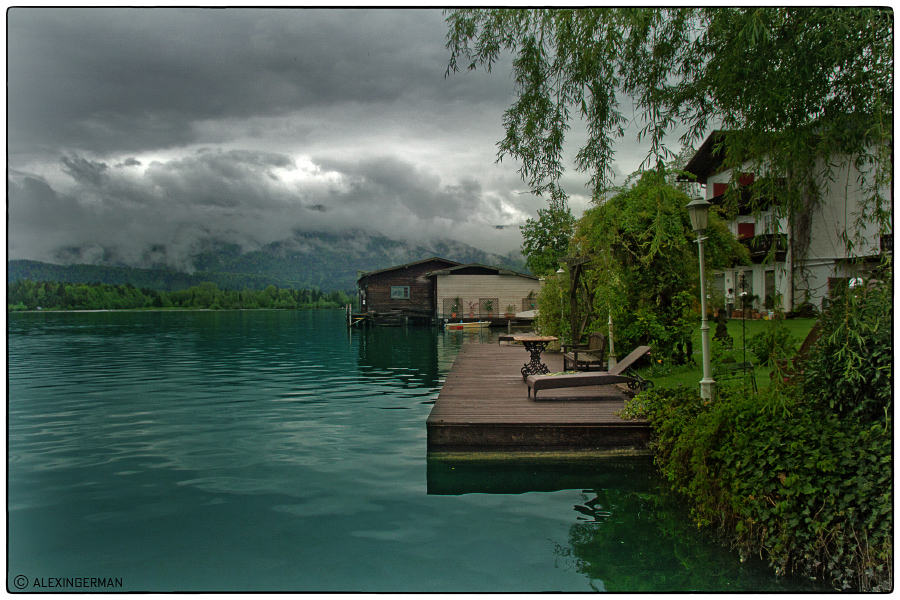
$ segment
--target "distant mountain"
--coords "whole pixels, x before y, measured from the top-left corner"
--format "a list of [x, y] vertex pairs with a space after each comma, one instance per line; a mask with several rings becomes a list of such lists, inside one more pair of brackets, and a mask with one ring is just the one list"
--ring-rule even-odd
[[137, 287], [171, 291], [210, 281], [225, 289], [262, 289], [268, 286], [315, 289], [326, 291], [346, 291], [355, 290], [358, 271], [371, 271], [436, 256], [463, 263], [479, 263], [525, 272], [524, 259], [518, 252], [505, 256], [489, 253], [456, 241], [438, 240], [428, 243], [412, 243], [357, 231], [347, 231], [338, 233], [297, 233], [290, 239], [270, 244], [256, 251], [244, 252], [236, 245], [215, 242], [208, 245], [207, 249], [191, 258], [196, 271], [191, 274], [164, 268], [142, 269], [120, 264], [82, 265], [55, 265], [24, 260], [9, 261], [7, 279], [10, 283], [21, 279], [120, 284], [130, 283]]
[[235, 246], [221, 246], [193, 257], [196, 269], [206, 271], [256, 274], [287, 280], [304, 282], [305, 287], [342, 290], [355, 289], [358, 271], [371, 271], [436, 256], [463, 263], [481, 263], [521, 271], [525, 268], [523, 257], [518, 253], [514, 256], [502, 256], [486, 252], [456, 241], [440, 240], [425, 244], [414, 244], [356, 230], [338, 233], [298, 233], [289, 240], [270, 244], [259, 250], [243, 253]]
[[255, 275], [197, 271], [191, 274], [165, 269], [147, 269], [128, 267], [79, 264], [62, 265], [26, 260], [11, 260], [7, 266], [7, 282], [12, 283], [26, 279], [36, 282], [43, 281], [51, 281], [73, 283], [101, 283], [113, 285], [121, 285], [130, 284], [134, 287], [168, 292], [187, 289], [205, 282], [215, 283], [220, 289], [242, 290], [244, 289], [261, 290], [272, 284], [279, 288], [300, 289], [311, 289], [298, 282], [281, 280], [276, 278]]

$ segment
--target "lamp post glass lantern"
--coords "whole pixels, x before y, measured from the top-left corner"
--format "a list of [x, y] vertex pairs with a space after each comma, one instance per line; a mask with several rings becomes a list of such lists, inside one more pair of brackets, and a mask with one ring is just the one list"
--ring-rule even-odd
[[697, 197], [687, 205], [689, 212], [693, 230], [701, 236], [708, 227], [708, 213], [711, 203], [701, 197]]
[[701, 318], [701, 336], [703, 371], [703, 378], [700, 382], [701, 398], [710, 401], [714, 401], [715, 389], [715, 383], [711, 374], [709, 327], [708, 323], [704, 255], [704, 234], [708, 226], [708, 215], [710, 203], [701, 197], [697, 197], [687, 205], [689, 212], [693, 229], [698, 235], [698, 248], [700, 272]]

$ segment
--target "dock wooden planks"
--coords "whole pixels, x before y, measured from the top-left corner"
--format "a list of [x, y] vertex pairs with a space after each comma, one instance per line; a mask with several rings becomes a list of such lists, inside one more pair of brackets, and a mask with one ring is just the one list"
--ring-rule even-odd
[[[648, 422], [622, 420], [614, 414], [624, 407], [625, 393], [615, 386], [596, 386], [542, 391], [540, 398], [530, 398], [520, 370], [531, 358], [522, 345], [470, 344], [462, 347], [426, 422], [429, 451], [502, 450], [510, 451], [559, 450], [583, 450], [645, 447], [650, 435]], [[545, 353], [542, 359], [552, 373], [562, 371], [562, 355]]]

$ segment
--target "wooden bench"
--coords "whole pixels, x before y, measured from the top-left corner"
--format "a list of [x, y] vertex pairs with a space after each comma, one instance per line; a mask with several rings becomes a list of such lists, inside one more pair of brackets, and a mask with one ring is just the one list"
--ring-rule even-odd
[[[610, 385], [620, 383], [627, 383], [631, 389], [648, 389], [652, 386], [651, 382], [640, 377], [631, 368], [636, 361], [651, 350], [649, 346], [641, 346], [635, 350], [607, 372], [591, 372], [556, 375], [529, 375], [526, 379], [529, 397], [534, 389], [534, 397], [537, 398], [538, 391], [544, 389], [555, 389], [573, 387], [601, 385]], [[625, 371], [630, 371], [630, 375], [624, 375]]]
[[568, 372], [570, 363], [573, 371], [591, 371], [592, 368], [598, 371], [602, 371], [604, 367], [604, 357], [606, 346], [606, 336], [598, 332], [594, 332], [590, 334], [589, 343], [586, 345], [571, 345], [563, 344], [562, 346], [564, 365], [563, 370]]

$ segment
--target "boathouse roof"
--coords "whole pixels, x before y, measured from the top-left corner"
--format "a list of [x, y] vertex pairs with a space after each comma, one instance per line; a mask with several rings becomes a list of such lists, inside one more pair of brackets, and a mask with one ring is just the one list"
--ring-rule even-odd
[[407, 268], [431, 262], [445, 263], [449, 267], [459, 266], [461, 263], [434, 256], [432, 257], [404, 264], [367, 272], [359, 271], [357, 280], [374, 275]]
[[469, 264], [463, 264], [449, 268], [435, 271], [426, 274], [427, 276], [444, 275], [505, 275], [518, 276], [535, 280], [540, 280], [535, 276], [507, 269], [485, 265], [477, 263], [471, 263]]

